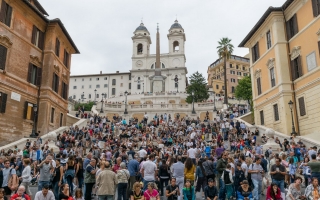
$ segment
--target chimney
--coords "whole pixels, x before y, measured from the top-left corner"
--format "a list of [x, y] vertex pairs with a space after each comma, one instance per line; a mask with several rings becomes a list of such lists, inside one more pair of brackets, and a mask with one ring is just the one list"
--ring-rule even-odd
[[100, 71], [100, 74], [102, 74], [102, 71]]
[[116, 71], [116, 73], [119, 73], [119, 71]]

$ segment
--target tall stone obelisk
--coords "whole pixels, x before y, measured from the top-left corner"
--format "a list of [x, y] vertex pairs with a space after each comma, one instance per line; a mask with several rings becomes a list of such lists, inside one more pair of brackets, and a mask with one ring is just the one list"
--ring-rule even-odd
[[153, 86], [153, 92], [164, 92], [165, 86], [164, 78], [161, 74], [161, 69], [160, 52], [160, 41], [159, 26], [157, 26], [157, 31], [156, 38], [157, 36], [156, 43], [156, 58], [155, 75], [153, 77], [153, 82], [152, 80]]

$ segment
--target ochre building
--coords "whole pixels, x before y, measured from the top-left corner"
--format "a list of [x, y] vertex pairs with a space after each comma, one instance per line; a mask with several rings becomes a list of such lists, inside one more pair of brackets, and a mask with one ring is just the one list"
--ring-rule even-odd
[[[230, 59], [228, 59], [226, 63], [227, 75], [227, 87], [228, 97], [234, 97], [235, 95], [235, 89], [238, 84], [239, 80], [243, 78], [245, 76], [249, 76], [250, 72], [249, 70], [250, 62], [248, 58], [234, 55], [231, 55]], [[208, 77], [208, 84], [212, 86], [213, 91], [215, 92], [216, 96], [224, 96], [224, 65], [223, 58], [219, 58], [221, 59], [218, 59], [208, 67], [207, 71]]]
[[291, 110], [288, 104], [291, 100], [293, 103], [292, 109], [294, 126], [294, 131], [301, 135], [305, 135], [313, 133], [319, 132], [320, 112], [320, 80], [319, 53], [320, 47], [319, 43], [320, 39], [320, 22], [319, 18], [320, 10], [319, 0], [288, 0], [280, 7], [269, 7], [246, 37], [244, 38], [239, 47], [245, 47], [250, 49], [250, 71], [252, 76], [253, 98], [255, 118], [255, 124], [265, 126], [289, 135], [293, 133], [292, 128], [292, 123]]
[[[48, 20], [48, 14], [37, 0], [0, 0], [0, 145], [6, 144], [15, 141], [31, 134], [34, 121], [36, 124], [36, 132], [40, 131], [41, 135], [58, 128], [66, 124], [67, 110], [68, 89], [71, 63], [71, 55], [79, 52], [77, 48], [60, 19]], [[38, 112], [33, 112], [36, 105]]]

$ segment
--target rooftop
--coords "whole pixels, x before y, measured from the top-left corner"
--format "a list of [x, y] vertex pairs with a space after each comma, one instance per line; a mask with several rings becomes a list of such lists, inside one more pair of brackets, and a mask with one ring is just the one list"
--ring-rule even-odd
[[[234, 55], [231, 55], [230, 60], [235, 60], [244, 62], [248, 62], [249, 64], [250, 60], [251, 59], [247, 58]], [[220, 58], [218, 59], [208, 67], [212, 68], [223, 62], [223, 58]]]

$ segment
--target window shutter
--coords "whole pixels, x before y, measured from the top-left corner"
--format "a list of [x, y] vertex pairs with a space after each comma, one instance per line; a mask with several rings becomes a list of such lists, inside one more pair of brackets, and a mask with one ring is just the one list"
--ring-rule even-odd
[[37, 68], [37, 78], [36, 82], [37, 84], [35, 85], [40, 86], [41, 86], [42, 71], [42, 68]]
[[59, 76], [57, 76], [56, 85], [56, 91], [58, 95], [59, 93]]
[[55, 90], [55, 73], [53, 73], [52, 85], [52, 89]]
[[3, 23], [5, 22], [5, 18], [6, 14], [7, 6], [6, 2], [3, 0], [2, 1], [0, 13], [0, 22], [4, 22]]
[[7, 6], [7, 11], [5, 21], [5, 23], [9, 28], [11, 24], [12, 11], [12, 7], [8, 5]]
[[4, 70], [5, 68], [7, 53], [7, 48], [1, 45], [0, 46], [0, 69]]
[[298, 78], [303, 76], [302, 67], [301, 61], [301, 57], [300, 55], [297, 59], [298, 65], [298, 69], [299, 77], [296, 78]]
[[294, 60], [291, 60], [291, 70], [292, 80], [293, 82], [296, 78], [296, 74], [294, 64]]
[[28, 72], [27, 80], [30, 84], [32, 75], [33, 64], [29, 63]]
[[26, 100], [24, 104], [24, 109], [23, 118], [26, 119], [27, 119], [28, 106], [28, 102]]
[[298, 29], [297, 16], [295, 13], [293, 17], [292, 16], [293, 24], [294, 34], [297, 34], [298, 33]]
[[258, 60], [260, 56], [259, 49], [259, 42], [257, 42], [256, 45], [256, 52], [257, 56], [256, 60]]
[[5, 113], [6, 109], [7, 95], [8, 94], [2, 93], [1, 94], [1, 104], [0, 105], [1, 105], [0, 109], [0, 113]]
[[312, 0], [312, 4], [313, 14], [314, 17], [317, 17], [319, 12], [318, 8], [318, 4], [317, 1], [319, 0]]
[[34, 24], [33, 27], [32, 34], [32, 38], [31, 42], [32, 44], [36, 44], [36, 43], [35, 39], [36, 41], [37, 28]]
[[261, 82], [260, 78], [261, 77], [257, 78], [257, 83], [258, 95], [262, 94], [261, 93]]
[[256, 61], [255, 54], [255, 46], [251, 48], [252, 53], [251, 51], [252, 55], [252, 61], [255, 62]]
[[305, 97], [302, 97], [298, 99], [299, 103], [300, 116], [302, 116], [306, 115], [305, 105], [304, 98]]
[[[319, 56], [320, 54], [320, 41], [318, 41], [318, 46]], [[0, 65], [0, 67], [1, 67], [1, 66]]]
[[[34, 121], [34, 116], [35, 118], [34, 114], [33, 107], [31, 111], [31, 116], [30, 120]], [[32, 105], [35, 106], [35, 104]]]
[[39, 32], [39, 47], [42, 51], [44, 48], [44, 32], [40, 31]]
[[56, 38], [56, 54], [59, 58], [60, 46], [60, 42], [58, 38]]
[[291, 38], [291, 33], [290, 20], [286, 22], [286, 28], [287, 36], [287, 40], [290, 40]]
[[69, 88], [67, 84], [63, 84], [65, 85], [64, 94], [64, 98], [67, 99], [68, 97], [68, 90]]

